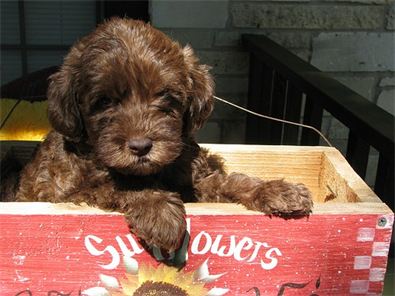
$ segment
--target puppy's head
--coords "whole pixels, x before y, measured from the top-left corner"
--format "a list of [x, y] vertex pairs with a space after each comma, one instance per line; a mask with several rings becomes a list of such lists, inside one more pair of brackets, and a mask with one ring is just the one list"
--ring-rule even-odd
[[213, 105], [213, 81], [206, 66], [199, 64], [190, 47], [183, 48], [159, 31], [142, 22], [117, 18], [109, 21], [100, 26], [92, 33], [73, 46], [59, 72], [51, 76], [48, 97], [49, 107], [48, 112], [51, 125], [68, 140], [76, 142], [85, 142], [91, 146], [98, 161], [110, 168], [129, 174], [146, 175], [158, 172], [162, 168], [176, 159], [182, 151], [183, 139], [193, 136], [195, 131], [200, 128], [212, 111]]

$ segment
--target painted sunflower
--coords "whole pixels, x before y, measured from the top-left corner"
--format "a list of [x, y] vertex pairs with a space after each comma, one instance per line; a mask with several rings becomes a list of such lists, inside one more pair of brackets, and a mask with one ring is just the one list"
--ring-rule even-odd
[[92, 296], [185, 296], [219, 296], [224, 295], [230, 290], [223, 288], [213, 288], [210, 290], [204, 287], [206, 283], [210, 283], [224, 275], [225, 273], [214, 275], [209, 275], [208, 264], [208, 259], [195, 271], [189, 272], [179, 271], [175, 268], [164, 265], [160, 265], [156, 268], [151, 266], [143, 266], [139, 267], [136, 259], [124, 257], [124, 262], [127, 272], [123, 278], [119, 280], [113, 277], [101, 274], [99, 279], [107, 288], [99, 287], [91, 288], [82, 292], [83, 295]]

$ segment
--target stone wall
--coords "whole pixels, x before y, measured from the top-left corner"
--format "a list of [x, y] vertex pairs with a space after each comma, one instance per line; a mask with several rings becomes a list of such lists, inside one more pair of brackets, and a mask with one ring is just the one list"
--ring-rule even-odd
[[[244, 104], [246, 100], [248, 84], [248, 55], [240, 45], [240, 34], [247, 33], [264, 34], [320, 69], [328, 73], [349, 87], [394, 115], [394, 98], [395, 94], [394, 59], [395, 2], [391, 0], [280, 0], [264, 1], [260, 0], [242, 1], [223, 0], [219, 1], [197, 1], [151, 0], [151, 18], [153, 24], [184, 44], [188, 43], [192, 45], [202, 62], [211, 65], [216, 81], [216, 93], [237, 103]], [[244, 138], [245, 114], [218, 102], [214, 113], [206, 126], [199, 134], [199, 141], [204, 142], [242, 143]], [[326, 114], [322, 129], [343, 153], [345, 150], [348, 131], [341, 123]], [[366, 180], [372, 184], [375, 172], [373, 168], [377, 162], [377, 152], [372, 151], [369, 172]]]

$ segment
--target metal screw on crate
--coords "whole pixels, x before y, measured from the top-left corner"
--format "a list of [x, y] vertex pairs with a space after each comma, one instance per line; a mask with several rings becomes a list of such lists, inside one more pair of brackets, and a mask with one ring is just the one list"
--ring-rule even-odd
[[387, 219], [384, 217], [382, 217], [378, 219], [378, 226], [380, 227], [384, 227], [387, 223]]

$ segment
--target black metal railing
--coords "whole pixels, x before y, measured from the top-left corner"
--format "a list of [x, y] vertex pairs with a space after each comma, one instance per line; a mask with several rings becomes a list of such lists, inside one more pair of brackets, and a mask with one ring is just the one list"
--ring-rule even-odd
[[[364, 179], [366, 172], [370, 148], [371, 146], [379, 151], [379, 159], [374, 189], [378, 196], [394, 210], [394, 116], [385, 111], [366, 99], [306, 62], [265, 36], [264, 35], [243, 35], [243, 45], [250, 53], [250, 62], [248, 108], [262, 113], [297, 122], [301, 121], [320, 130], [323, 117], [323, 110], [327, 111], [349, 128], [349, 132], [346, 156], [347, 160], [358, 174]], [[246, 143], [265, 144], [319, 145], [319, 135], [308, 129], [301, 130], [297, 127], [263, 120], [247, 116]]]

